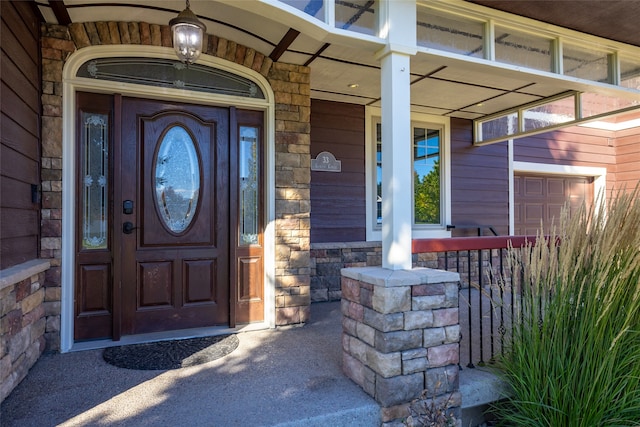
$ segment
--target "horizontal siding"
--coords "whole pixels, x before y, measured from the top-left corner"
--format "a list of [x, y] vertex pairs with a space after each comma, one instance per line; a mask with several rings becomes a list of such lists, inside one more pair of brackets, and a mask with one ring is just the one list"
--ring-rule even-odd
[[35, 2], [2, 1], [0, 5], [1, 25], [0, 32], [2, 36], [0, 40], [1, 59], [0, 78], [0, 90], [2, 94], [0, 101], [0, 241], [0, 270], [38, 257], [40, 225], [39, 216], [39, 205], [31, 201], [31, 184], [40, 185], [40, 86], [39, 19], [35, 11]]
[[616, 144], [617, 164], [616, 183], [617, 187], [621, 188], [632, 189], [639, 185], [640, 181], [640, 126], [622, 131], [616, 132]]
[[311, 171], [311, 243], [362, 241], [366, 240], [365, 215], [366, 211], [365, 192], [365, 112], [363, 106], [318, 100], [312, 100], [311, 111], [311, 157], [315, 159], [320, 152], [327, 151], [333, 154], [341, 163], [341, 173], [331, 172]]
[[582, 127], [573, 126], [564, 129], [518, 139], [514, 141], [514, 161], [561, 165], [592, 167], [604, 167], [607, 171], [607, 188], [611, 190], [616, 184], [617, 177], [615, 132]]
[[[508, 148], [506, 143], [491, 144], [486, 146], [472, 146], [472, 121], [460, 119], [451, 119], [451, 170], [452, 192], [452, 225], [456, 226], [465, 225], [479, 225], [492, 226], [500, 234], [508, 234]], [[459, 228], [453, 232], [453, 236], [476, 234], [477, 230], [469, 229], [465, 230]]]

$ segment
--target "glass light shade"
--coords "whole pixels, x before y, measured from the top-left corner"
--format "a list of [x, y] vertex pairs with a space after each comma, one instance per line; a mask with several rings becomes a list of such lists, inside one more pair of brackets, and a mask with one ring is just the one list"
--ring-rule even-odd
[[195, 62], [202, 52], [203, 39], [206, 27], [202, 22], [198, 20], [187, 4], [187, 8], [180, 13], [176, 18], [170, 20], [169, 24], [171, 27], [173, 35], [173, 42], [174, 48], [178, 57], [181, 61], [189, 64]]

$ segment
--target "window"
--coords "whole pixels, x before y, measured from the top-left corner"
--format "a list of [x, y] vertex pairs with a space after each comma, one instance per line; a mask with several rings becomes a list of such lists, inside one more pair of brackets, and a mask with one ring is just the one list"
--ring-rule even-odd
[[[412, 190], [412, 206], [407, 208], [411, 209], [413, 221], [413, 233], [415, 237], [449, 237], [446, 227], [450, 217], [450, 187], [448, 155], [449, 148], [448, 131], [449, 119], [441, 117], [414, 113], [412, 117], [412, 170], [401, 172], [411, 174]], [[370, 153], [367, 171], [371, 185], [368, 191], [369, 208], [367, 230], [368, 241], [381, 239], [382, 215], [382, 170], [383, 166], [382, 151], [382, 126], [380, 117], [372, 115], [380, 111], [371, 107], [370, 125], [369, 142]]]

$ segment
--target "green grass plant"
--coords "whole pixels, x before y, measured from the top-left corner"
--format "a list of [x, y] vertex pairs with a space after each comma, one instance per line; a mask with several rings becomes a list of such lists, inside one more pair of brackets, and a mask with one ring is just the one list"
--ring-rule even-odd
[[553, 228], [547, 237], [541, 232], [536, 242], [522, 248], [510, 248], [510, 265], [517, 270], [513, 277], [519, 300], [512, 334], [507, 343], [507, 351], [499, 361], [500, 373], [510, 389], [510, 396], [492, 408], [502, 425], [515, 426], [587, 427], [596, 426], [640, 426], [640, 195], [637, 187], [632, 193], [618, 192], [598, 209], [581, 208], [569, 218], [564, 212], [556, 232]]

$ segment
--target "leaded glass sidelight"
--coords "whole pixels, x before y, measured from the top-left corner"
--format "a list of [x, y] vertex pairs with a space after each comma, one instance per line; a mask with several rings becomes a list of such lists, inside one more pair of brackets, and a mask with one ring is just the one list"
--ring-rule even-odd
[[178, 234], [184, 232], [190, 225], [197, 209], [200, 189], [200, 165], [194, 141], [191, 135], [182, 126], [174, 125], [163, 135], [154, 163], [155, 185], [155, 196], [157, 209], [160, 217], [171, 232]]
[[259, 159], [258, 155], [259, 143], [259, 128], [252, 126], [240, 126], [240, 133], [239, 160], [240, 184], [240, 189], [239, 212], [240, 217], [239, 226], [239, 239], [240, 245], [244, 245], [259, 244], [259, 190], [260, 186], [259, 171]]
[[83, 155], [81, 168], [82, 184], [82, 249], [106, 249], [108, 244], [108, 195], [109, 189], [108, 185], [109, 151], [109, 116], [105, 114], [82, 113], [82, 133]]

